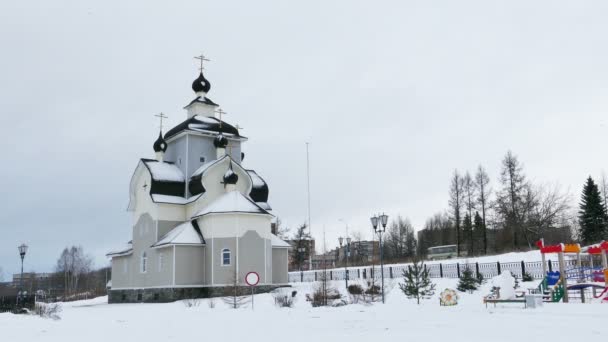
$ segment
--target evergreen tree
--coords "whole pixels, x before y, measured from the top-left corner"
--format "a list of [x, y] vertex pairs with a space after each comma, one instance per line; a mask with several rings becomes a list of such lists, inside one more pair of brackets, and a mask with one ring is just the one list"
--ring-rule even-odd
[[474, 272], [469, 268], [471, 267], [465, 267], [464, 271], [462, 272], [461, 277], [457, 286], [457, 289], [462, 292], [466, 292], [467, 291], [471, 293], [475, 290], [477, 290], [479, 282], [477, 278], [474, 276]]
[[402, 273], [404, 279], [404, 283], [398, 283], [401, 290], [407, 297], [411, 299], [415, 298], [420, 305], [420, 299], [428, 299], [434, 294], [435, 286], [431, 281], [429, 272], [422, 261], [416, 261]]
[[471, 216], [470, 216], [467, 211], [463, 220], [463, 233], [464, 243], [467, 247], [468, 255], [472, 255], [473, 253], [473, 244], [474, 246], [473, 237], [473, 226]]
[[485, 225], [483, 224], [483, 220], [478, 211], [475, 214], [473, 228], [473, 234], [474, 238], [473, 239], [474, 243], [473, 246], [473, 250], [475, 254], [480, 254], [482, 251], [485, 255], [485, 238], [484, 240], [485, 232]]
[[589, 244], [598, 242], [607, 237], [608, 227], [608, 217], [605, 203], [603, 203], [601, 194], [597, 185], [590, 176], [584, 185], [579, 209], [580, 238], [583, 243]]

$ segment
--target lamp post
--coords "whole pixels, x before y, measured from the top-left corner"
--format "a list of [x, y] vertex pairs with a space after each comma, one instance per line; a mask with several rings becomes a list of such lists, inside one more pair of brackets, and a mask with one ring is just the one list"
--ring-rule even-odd
[[351, 239], [352, 238], [348, 237], [345, 239], [341, 236], [338, 238], [341, 249], [343, 246], [344, 240], [346, 240], [345, 251], [345, 283], [347, 291], [348, 291], [348, 282], [349, 278], [348, 265], [348, 259], [350, 255], [350, 249]]
[[383, 252], [382, 235], [385, 231], [388, 220], [388, 215], [383, 214], [371, 217], [370, 219], [375, 233], [378, 234], [379, 240], [380, 253], [381, 269], [381, 283], [382, 299], [383, 305], [385, 302], [384, 284], [383, 261]]
[[28, 248], [28, 246], [23, 243], [18, 247], [18, 248], [21, 260], [21, 268], [20, 285], [20, 289], [19, 296], [18, 296], [20, 304], [21, 304], [21, 298], [23, 295], [23, 266], [24, 258], [27, 252]]

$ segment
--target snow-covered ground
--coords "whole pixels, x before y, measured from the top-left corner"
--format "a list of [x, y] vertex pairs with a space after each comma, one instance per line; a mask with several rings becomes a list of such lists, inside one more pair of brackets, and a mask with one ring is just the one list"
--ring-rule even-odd
[[[294, 308], [276, 308], [271, 294], [255, 295], [254, 308], [231, 309], [220, 299], [214, 299], [215, 308], [209, 308], [209, 299], [201, 300], [198, 307], [186, 307], [183, 302], [160, 304], [106, 304], [106, 297], [64, 304], [61, 319], [57, 321], [32, 316], [0, 314], [0, 341], [47, 341], [54, 342], [85, 341], [276, 341], [420, 341], [551, 341], [589, 341], [606, 339], [606, 324], [608, 306], [597, 303], [585, 304], [547, 304], [537, 309], [524, 309], [522, 304], [507, 304], [486, 308], [481, 297], [489, 292], [489, 283], [474, 294], [460, 294], [460, 304], [454, 307], [440, 307], [438, 301], [438, 293], [445, 288], [456, 288], [456, 279], [433, 279], [437, 286], [436, 296], [418, 306], [402, 294], [395, 282], [386, 287], [393, 287], [388, 295], [386, 304], [377, 303], [370, 306], [357, 304], [340, 307], [311, 308], [304, 295], [312, 291], [313, 283], [294, 284], [293, 290], [298, 291]], [[332, 283], [337, 288], [344, 292], [344, 282]]]

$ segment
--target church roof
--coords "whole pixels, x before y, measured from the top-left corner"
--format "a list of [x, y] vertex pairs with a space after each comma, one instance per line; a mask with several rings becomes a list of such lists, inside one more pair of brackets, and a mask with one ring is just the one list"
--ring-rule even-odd
[[292, 246], [288, 243], [280, 238], [274, 234], [271, 234], [271, 243], [273, 248], [292, 248]]
[[152, 180], [150, 191], [151, 194], [156, 194], [172, 196], [183, 196], [185, 189], [185, 178], [181, 170], [177, 166], [172, 163], [166, 162], [160, 162], [156, 160], [146, 159], [140, 159], [150, 172]]
[[[238, 129], [227, 123], [216, 118], [199, 115], [195, 115], [179, 124], [170, 130], [165, 135], [165, 141], [176, 135], [184, 131], [203, 132], [217, 133], [221, 132], [228, 135], [240, 137]], [[220, 128], [220, 122], [222, 123]]]
[[171, 245], [198, 245], [202, 246], [205, 245], [205, 241], [200, 229], [196, 221], [189, 221], [181, 224], [177, 226], [160, 238], [160, 240], [151, 246], [153, 248]]
[[220, 196], [193, 216], [195, 218], [210, 214], [219, 213], [245, 213], [271, 215], [271, 214], [247, 197], [238, 191], [230, 191]]
[[129, 241], [126, 245], [121, 248], [111, 251], [106, 254], [106, 256], [111, 257], [124, 256], [132, 254], [133, 250], [132, 241]]
[[201, 103], [214, 106], [219, 106], [219, 105], [213, 102], [213, 101], [206, 97], [200, 96], [198, 96], [193, 100], [186, 106], [184, 107], [186, 108], [191, 105], [195, 103]]
[[159, 181], [180, 182], [184, 182], [185, 178], [181, 170], [177, 166], [172, 163], [166, 162], [160, 162], [156, 160], [148, 159], [142, 159], [142, 160], [149, 170], [151, 174], [153, 179]]
[[[252, 188], [250, 194], [249, 194], [252, 199], [259, 204], [259, 203], [263, 203], [267, 202], [269, 194], [269, 190], [268, 186], [264, 180], [253, 170], [246, 170], [250, 176], [252, 180]], [[271, 208], [268, 205], [268, 208], [263, 208], [267, 210]]]

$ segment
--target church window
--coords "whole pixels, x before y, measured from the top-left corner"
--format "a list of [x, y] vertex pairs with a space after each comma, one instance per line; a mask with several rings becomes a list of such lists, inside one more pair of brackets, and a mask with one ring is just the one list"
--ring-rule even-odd
[[178, 164], [181, 165], [182, 163], [182, 159], [180, 158], [178, 158]]
[[204, 156], [200, 156], [199, 161], [200, 159], [200, 163], [204, 163], [205, 161], [205, 157]]
[[163, 271], [163, 253], [161, 253], [163, 252], [159, 253], [158, 258], [158, 271], [161, 272]]
[[223, 249], [222, 252], [222, 266], [229, 266], [231, 263], [231, 253], [229, 249]]
[[146, 252], [143, 252], [141, 258], [141, 273], [146, 273], [147, 269], [147, 256]]

